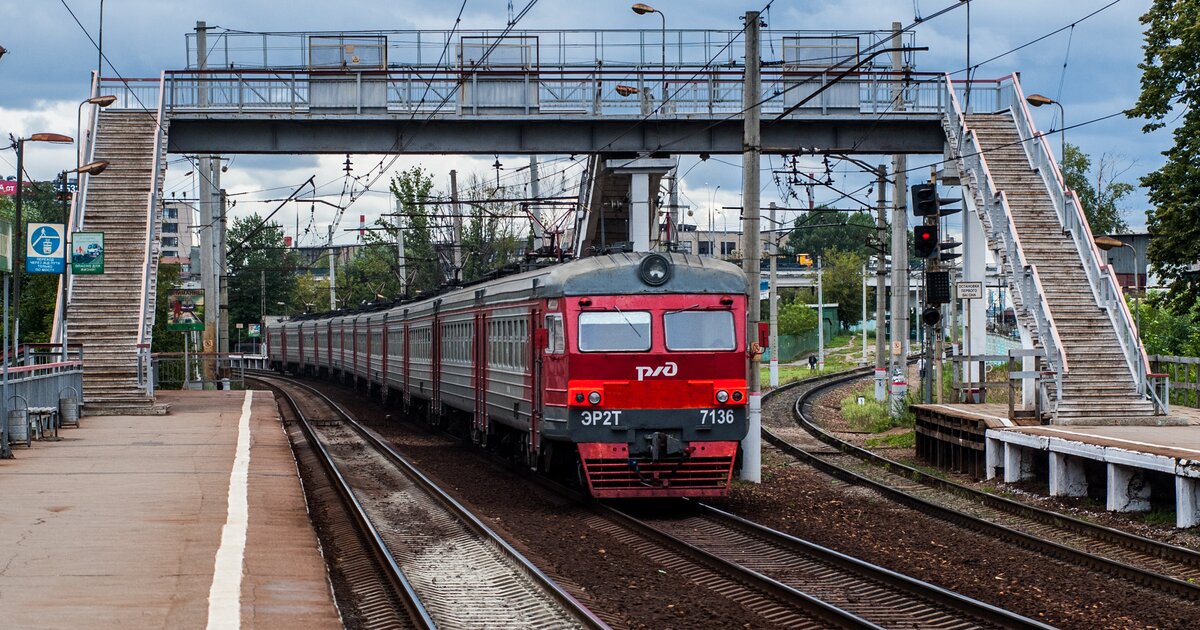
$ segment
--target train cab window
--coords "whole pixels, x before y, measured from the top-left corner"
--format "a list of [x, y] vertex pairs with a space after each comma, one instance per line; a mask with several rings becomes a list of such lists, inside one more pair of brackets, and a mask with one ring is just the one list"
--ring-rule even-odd
[[578, 347], [581, 352], [621, 351], [645, 351], [651, 348], [651, 317], [649, 312], [641, 311], [604, 311], [602, 312], [584, 312], [579, 315]]
[[560, 314], [549, 314], [545, 316], [545, 326], [548, 332], [548, 336], [547, 347], [544, 351], [549, 354], [562, 354], [565, 349], [565, 338], [563, 324], [563, 316]]
[[668, 312], [664, 316], [665, 339], [667, 349], [674, 351], [697, 351], [732, 350], [736, 349], [735, 331], [732, 312], [726, 311], [693, 311]]

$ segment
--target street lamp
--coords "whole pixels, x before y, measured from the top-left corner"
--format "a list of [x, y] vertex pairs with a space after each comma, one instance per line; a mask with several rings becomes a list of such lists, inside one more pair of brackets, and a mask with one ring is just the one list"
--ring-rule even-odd
[[668, 91], [666, 65], [667, 65], [665, 49], [666, 40], [665, 25], [665, 15], [663, 12], [643, 3], [638, 3], [631, 6], [632, 11], [639, 15], [644, 15], [650, 13], [657, 13], [660, 17], [662, 21], [661, 52], [662, 80], [662, 105], [659, 107], [665, 106], [668, 99]]
[[1065, 121], [1065, 111], [1061, 103], [1055, 100], [1040, 94], [1033, 94], [1026, 97], [1027, 102], [1035, 107], [1052, 104], [1057, 105], [1060, 111], [1060, 117], [1061, 155], [1060, 159], [1065, 161], [1065, 130], [1066, 126]]
[[1140, 337], [1140, 276], [1141, 270], [1138, 259], [1138, 253], [1136, 248], [1131, 244], [1109, 236], [1100, 236], [1094, 238], [1094, 243], [1101, 249], [1107, 252], [1112, 249], [1122, 247], [1129, 247], [1133, 253], [1135, 292], [1135, 323]]
[[16, 141], [17, 159], [17, 183], [15, 201], [15, 217], [12, 236], [13, 252], [12, 262], [13, 268], [13, 355], [15, 359], [19, 347], [20, 319], [21, 260], [24, 247], [22, 232], [23, 208], [23, 182], [24, 168], [23, 161], [24, 143], [29, 142], [43, 142], [59, 144], [66, 144], [74, 142], [72, 138], [61, 134], [49, 133], [36, 133], [27, 138], [20, 138]]
[[73, 204], [82, 189], [80, 175], [97, 175], [103, 172], [109, 166], [109, 162], [105, 160], [99, 160], [76, 168], [72, 171], [63, 171], [61, 175], [62, 185], [62, 219], [64, 227], [64, 247], [68, 256], [64, 263], [64, 270], [60, 285], [61, 293], [58, 324], [60, 333], [61, 357], [62, 362], [68, 361], [67, 330], [68, 289], [70, 278], [73, 237], [68, 240], [67, 235], [71, 234], [71, 217], [67, 202], [68, 183], [67, 174], [72, 173], [77, 174], [77, 186], [72, 198]]

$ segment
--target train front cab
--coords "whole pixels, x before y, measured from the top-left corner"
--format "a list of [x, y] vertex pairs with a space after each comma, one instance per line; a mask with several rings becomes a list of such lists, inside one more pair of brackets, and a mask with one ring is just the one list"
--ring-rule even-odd
[[543, 374], [546, 385], [546, 420], [544, 435], [565, 424], [571, 441], [577, 444], [580, 471], [592, 495], [600, 498], [709, 497], [723, 495], [729, 486], [740, 443], [747, 433], [745, 294], [660, 294], [651, 296], [615, 295], [564, 299], [563, 313], [548, 315]]

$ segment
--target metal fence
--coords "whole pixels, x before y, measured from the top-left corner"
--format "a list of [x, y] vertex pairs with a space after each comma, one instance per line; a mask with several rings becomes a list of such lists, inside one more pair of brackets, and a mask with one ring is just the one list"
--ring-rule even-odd
[[57, 351], [27, 355], [30, 364], [10, 367], [7, 372], [7, 382], [0, 387], [3, 400], [3, 413], [0, 417], [3, 428], [0, 432], [0, 457], [9, 453], [10, 434], [16, 433], [18, 438], [28, 441], [30, 410], [55, 410], [69, 408], [77, 419], [82, 389], [82, 361], [76, 352], [68, 356], [68, 361], [54, 361], [53, 358], [61, 358], [61, 353]]
[[178, 390], [193, 389], [220, 389], [243, 388], [246, 369], [265, 369], [267, 359], [265, 355], [238, 353], [155, 353], [151, 358], [154, 389]]
[[1168, 375], [1166, 379], [1169, 384], [1169, 403], [1194, 408], [1200, 408], [1200, 357], [1192, 357], [1161, 355], [1150, 355], [1148, 359], [1151, 366], [1152, 373]]

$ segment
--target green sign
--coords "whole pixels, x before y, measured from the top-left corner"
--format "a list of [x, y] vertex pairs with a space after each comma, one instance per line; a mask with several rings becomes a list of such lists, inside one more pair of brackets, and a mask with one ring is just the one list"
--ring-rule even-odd
[[12, 273], [12, 223], [6, 220], [0, 221], [0, 273]]
[[167, 331], [204, 331], [204, 292], [200, 289], [175, 289], [168, 292], [168, 320], [166, 325]]
[[78, 232], [73, 234], [71, 246], [71, 273], [76, 274], [104, 274], [104, 232]]
[[261, 324], [249, 324], [248, 331], [248, 338], [257, 338], [261, 337]]

